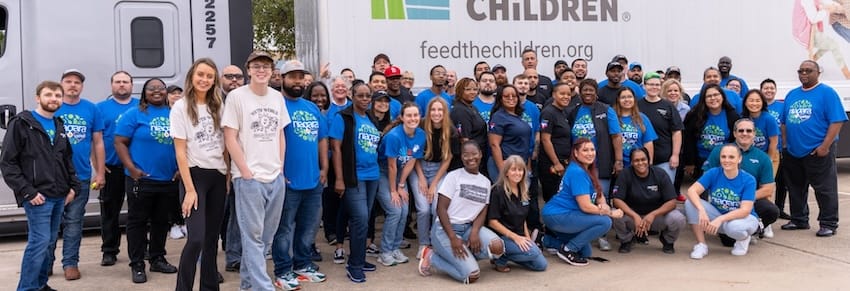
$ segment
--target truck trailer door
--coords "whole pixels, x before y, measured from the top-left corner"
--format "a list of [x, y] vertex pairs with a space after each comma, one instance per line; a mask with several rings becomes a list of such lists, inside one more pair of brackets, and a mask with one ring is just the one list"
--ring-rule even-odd
[[[0, 0], [0, 114], [1, 128], [5, 128], [8, 119], [18, 111], [23, 110], [24, 98], [34, 98], [36, 92], [23, 92], [23, 72], [21, 44], [21, 21], [20, 0]], [[25, 221], [22, 208], [18, 208], [13, 194], [4, 182], [0, 181], [0, 231], [5, 231], [6, 226], [12, 225], [6, 222], [19, 221]], [[0, 129], [0, 140], [5, 134], [5, 129]]]

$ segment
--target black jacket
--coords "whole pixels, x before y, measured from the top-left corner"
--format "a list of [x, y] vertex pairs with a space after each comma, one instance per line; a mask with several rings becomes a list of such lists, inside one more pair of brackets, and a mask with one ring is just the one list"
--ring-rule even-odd
[[[596, 141], [596, 145], [598, 174], [598, 178], [603, 179], [611, 179], [614, 166], [615, 156], [613, 145], [609, 132], [607, 116], [609, 106], [598, 101], [590, 106], [593, 123], [597, 134]], [[568, 120], [571, 125], [575, 125], [576, 120], [579, 109], [582, 105], [580, 103], [578, 106], [570, 107], [568, 114]]]
[[60, 118], [54, 118], [56, 131], [53, 144], [51, 144], [47, 133], [40, 123], [36, 120], [31, 111], [25, 111], [11, 118], [3, 143], [2, 154], [0, 154], [0, 170], [6, 183], [13, 191], [19, 207], [39, 193], [47, 197], [61, 198], [66, 196], [70, 189], [79, 189], [80, 183], [76, 176], [72, 163], [72, 149], [66, 136], [63, 123]]
[[[701, 126], [697, 124], [697, 114], [699, 114], [692, 110], [686, 115], [684, 122], [683, 140], [682, 141], [683, 148], [681, 162], [682, 165], [687, 166], [691, 165], [701, 169], [703, 159], [699, 158], [697, 144], [702, 133], [704, 124]], [[724, 143], [728, 143], [734, 142], [734, 136], [731, 132], [734, 128], [734, 123], [737, 121], [738, 117], [737, 113], [733, 110], [732, 111], [726, 110], [725, 113], [728, 127], [730, 131], [729, 137]]]
[[[350, 105], [337, 113], [342, 117], [345, 126], [343, 133], [343, 138], [341, 142], [342, 176], [346, 188], [356, 187], [358, 185], [358, 181], [356, 167], [356, 156], [355, 145], [357, 138], [355, 135], [355, 123], [353, 105]], [[367, 114], [374, 125], [378, 128], [378, 123], [371, 114]], [[336, 177], [338, 180], [340, 177]]]

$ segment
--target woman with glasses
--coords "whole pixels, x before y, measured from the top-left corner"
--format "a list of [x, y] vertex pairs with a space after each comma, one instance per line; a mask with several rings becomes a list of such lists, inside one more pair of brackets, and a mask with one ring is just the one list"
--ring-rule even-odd
[[[487, 124], [473, 105], [473, 103], [480, 90], [476, 81], [470, 78], [463, 78], [457, 82], [456, 87], [457, 94], [454, 99], [451, 109], [450, 117], [460, 135], [461, 144], [471, 140], [475, 141], [481, 150], [488, 147]], [[486, 172], [486, 163], [479, 163], [482, 172]], [[488, 158], [485, 151], [482, 150], [482, 160], [486, 161]]]
[[650, 156], [651, 163], [654, 151], [654, 142], [657, 138], [654, 128], [647, 116], [639, 111], [633, 89], [628, 87], [624, 87], [619, 90], [613, 107], [619, 120], [621, 133], [623, 137], [623, 149], [624, 167], [630, 166], [630, 154], [633, 149], [641, 148], [645, 148]]
[[527, 162], [530, 160], [531, 130], [530, 124], [522, 119], [524, 108], [519, 103], [519, 98], [517, 90], [513, 85], [505, 85], [496, 97], [495, 103], [492, 109], [488, 137], [493, 163], [489, 165], [488, 172], [491, 180], [496, 180], [503, 169], [504, 160], [511, 155], [517, 155]]
[[778, 124], [774, 116], [770, 114], [766, 97], [760, 89], [752, 89], [744, 96], [742, 117], [751, 118], [756, 128], [754, 146], [768, 154], [772, 161], [777, 161], [773, 166], [774, 173], [776, 173], [778, 168], [778, 160], [779, 155], [778, 146], [780, 131]]
[[685, 128], [683, 156], [684, 172], [697, 180], [702, 174], [702, 166], [714, 147], [727, 143], [732, 140], [732, 130], [738, 117], [734, 107], [728, 101], [724, 91], [719, 85], [712, 84], [704, 86], [700, 93], [698, 101], [686, 117], [684, 122]]

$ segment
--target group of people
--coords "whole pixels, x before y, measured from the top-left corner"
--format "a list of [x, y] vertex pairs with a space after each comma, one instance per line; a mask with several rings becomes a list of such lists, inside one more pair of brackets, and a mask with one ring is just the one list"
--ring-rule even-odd
[[[436, 269], [460, 282], [473, 283], [481, 277], [477, 259], [488, 259], [498, 272], [509, 272], [511, 263], [539, 272], [547, 268], [544, 250], [575, 266], [587, 265], [589, 260], [606, 260], [592, 255], [591, 241], [604, 251], [612, 250], [606, 234], [613, 228], [622, 254], [657, 234], [664, 253], [673, 254], [679, 233], [688, 223], [698, 240], [689, 257], [699, 260], [709, 253], [704, 234], [718, 234], [733, 255], [745, 255], [753, 237], [773, 237], [772, 225], [779, 217], [789, 219], [783, 230], [808, 229], [807, 186], [813, 186], [820, 210], [818, 237], [834, 236], [838, 223], [835, 139], [846, 117], [835, 90], [817, 80], [821, 69], [815, 61], [804, 61], [797, 70], [802, 86], [789, 92], [784, 102], [775, 100], [776, 83], [768, 78], [750, 91], [742, 78], [731, 75], [731, 59], [724, 57], [703, 72], [705, 83], [694, 97], [685, 94], [679, 67], [644, 74], [642, 65], [618, 54], [605, 67], [605, 81], [588, 78], [587, 60], [556, 61], [553, 80], [538, 73], [536, 51], [522, 52], [523, 71], [509, 80], [506, 67], [479, 62], [468, 78], [437, 64], [429, 72], [431, 86], [413, 95], [413, 75], [405, 73], [384, 54], [376, 55], [368, 80], [358, 80], [350, 68], [333, 77], [324, 69], [314, 78], [298, 60], [276, 63], [273, 57], [262, 51], [251, 53], [243, 67], [231, 65], [220, 70], [210, 58], [197, 59], [188, 71], [183, 88], [168, 87], [158, 78], [147, 79], [138, 99], [132, 96], [132, 76], [120, 70], [111, 77], [113, 95], [97, 105], [80, 97], [85, 76], [79, 70], [66, 70], [59, 83], [44, 80], [35, 90], [36, 108], [16, 115], [9, 124], [0, 161], [3, 177], [28, 215], [29, 233], [18, 290], [53, 290], [47, 285], [60, 224], [64, 224], [62, 264], [66, 280], [79, 279], [78, 256], [84, 207], [90, 190], [100, 190], [104, 266], [116, 265], [120, 239], [118, 216], [127, 197], [127, 250], [133, 283], [147, 282], [146, 259], [151, 272], [177, 273], [176, 290], [193, 290], [199, 258], [201, 290], [217, 290], [222, 278], [216, 267], [219, 238], [226, 253], [225, 271], [240, 272], [242, 290], [300, 290], [302, 283], [326, 281], [315, 261], [323, 259], [314, 243], [321, 222], [327, 241], [334, 246], [333, 263], [344, 264], [349, 280], [365, 283], [366, 273], [377, 269], [365, 257], [374, 255], [385, 268], [409, 262], [405, 233], [409, 221], [415, 221], [419, 274], [429, 277]], [[165, 241], [170, 224], [183, 220], [188, 236], [177, 267], [165, 260]], [[374, 235], [377, 212], [385, 215], [378, 247]], [[679, 190], [686, 177], [695, 181], [682, 195]], [[267, 275], [266, 257], [274, 262], [273, 278]], [[790, 215], [783, 213], [786, 189], [790, 202]], [[677, 210], [677, 200], [684, 202], [684, 211]]]

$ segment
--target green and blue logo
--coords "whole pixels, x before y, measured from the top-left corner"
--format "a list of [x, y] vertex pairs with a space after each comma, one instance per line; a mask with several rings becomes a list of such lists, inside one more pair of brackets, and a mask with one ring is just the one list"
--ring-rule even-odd
[[450, 0], [371, 0], [372, 15], [372, 19], [381, 20], [379, 19], [401, 20], [405, 19], [414, 20], [450, 20]]

